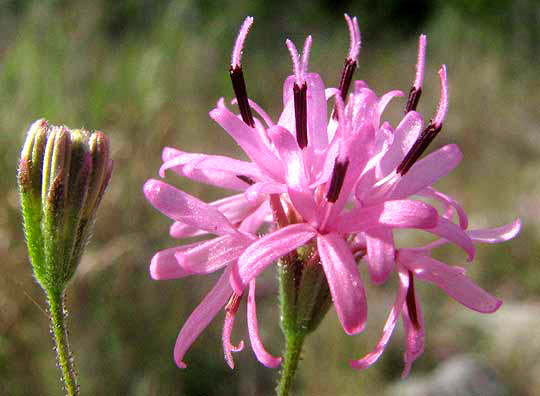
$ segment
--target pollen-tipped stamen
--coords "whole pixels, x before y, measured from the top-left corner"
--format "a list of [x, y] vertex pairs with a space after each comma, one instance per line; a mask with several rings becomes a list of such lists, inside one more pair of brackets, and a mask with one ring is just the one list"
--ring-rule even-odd
[[418, 316], [418, 313], [416, 305], [416, 300], [414, 282], [414, 276], [412, 272], [408, 270], [409, 280], [409, 286], [407, 290], [406, 301], [408, 314], [410, 319], [413, 326], [416, 330], [420, 329], [420, 324]]
[[307, 116], [307, 84], [305, 80], [305, 75], [308, 66], [309, 54], [311, 47], [311, 36], [308, 36], [305, 42], [301, 62], [296, 48], [291, 40], [287, 39], [286, 44], [291, 55], [295, 77], [295, 82], [293, 88], [293, 93], [295, 116], [296, 135], [298, 146], [302, 149], [308, 146]]
[[437, 112], [434, 118], [422, 132], [413, 145], [403, 160], [397, 168], [396, 172], [404, 176], [420, 157], [442, 128], [443, 122], [446, 116], [448, 105], [448, 87], [446, 70], [446, 66], [444, 64], [439, 71], [439, 73], [441, 84], [441, 95], [438, 107]]
[[249, 176], [243, 175], [236, 175], [237, 178], [249, 185], [251, 185], [255, 184], [255, 181], [251, 178]]
[[349, 162], [348, 158], [342, 161], [336, 158], [331, 180], [326, 196], [327, 201], [332, 203], [336, 202], [338, 198], [342, 188]]
[[237, 37], [232, 54], [230, 70], [229, 71], [234, 92], [236, 96], [242, 119], [249, 126], [254, 127], [254, 121], [248, 99], [248, 96], [241, 64], [241, 59], [243, 47], [248, 33], [253, 21], [253, 17], [247, 17], [244, 21]]
[[418, 104], [422, 93], [422, 85], [424, 77], [425, 64], [426, 42], [426, 36], [422, 34], [419, 38], [418, 52], [416, 68], [416, 74], [415, 81], [409, 92], [409, 94], [405, 110], [405, 114], [411, 111], [416, 110]]

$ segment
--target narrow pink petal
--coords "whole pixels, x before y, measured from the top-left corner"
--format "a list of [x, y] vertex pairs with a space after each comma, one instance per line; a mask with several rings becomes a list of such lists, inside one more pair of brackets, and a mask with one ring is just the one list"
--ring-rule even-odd
[[290, 199], [292, 203], [295, 208], [305, 221], [314, 224], [317, 220], [319, 216], [319, 207], [314, 199], [314, 194], [310, 190], [306, 189], [298, 189], [288, 188], [288, 194]]
[[252, 202], [256, 202], [261, 199], [261, 194], [280, 194], [286, 192], [286, 187], [284, 184], [273, 182], [259, 182], [254, 184], [247, 188], [244, 194], [247, 201]]
[[398, 90], [393, 90], [385, 94], [379, 99], [377, 109], [380, 117], [390, 101], [396, 97], [403, 97], [404, 95], [402, 91]]
[[225, 217], [215, 208], [186, 193], [185, 193], [170, 185], [155, 179], [149, 179], [144, 186], [144, 192], [147, 199], [154, 207], [167, 216], [172, 219], [214, 234], [222, 235], [225, 234], [235, 234], [238, 232]]
[[383, 177], [387, 175], [397, 167], [411, 148], [421, 132], [423, 127], [423, 117], [418, 113], [414, 111], [410, 111], [404, 117], [394, 132], [394, 140], [378, 166], [377, 175], [379, 177]]
[[342, 237], [334, 233], [323, 235], [318, 235], [317, 240], [317, 246], [321, 261], [327, 280], [337, 314], [346, 333], [350, 335], [360, 333], [365, 327], [367, 316], [367, 305], [364, 287], [356, 266], [356, 262], [351, 252], [349, 247]]
[[420, 279], [434, 284], [443, 290], [450, 296], [465, 306], [473, 310], [483, 313], [490, 313], [494, 312], [501, 306], [502, 302], [478, 286], [462, 273], [462, 271], [449, 266], [439, 261], [420, 253], [409, 251], [400, 251], [399, 256], [399, 261], [416, 275]]
[[293, 87], [295, 83], [295, 76], [291, 74], [285, 81], [283, 87], [283, 110], [280, 116], [278, 121], [278, 125], [281, 126], [287, 130], [292, 133], [295, 131], [295, 121], [294, 108], [293, 91]]
[[241, 294], [243, 290], [250, 280], [256, 277], [269, 265], [276, 260], [306, 243], [316, 235], [316, 231], [312, 227], [307, 224], [300, 223], [287, 226], [269, 234], [261, 238], [249, 246], [240, 257], [238, 261], [238, 265], [231, 275], [231, 285], [237, 294]]
[[503, 242], [509, 240], [513, 238], [520, 232], [521, 226], [521, 220], [518, 218], [513, 221], [513, 222], [503, 226], [496, 228], [490, 229], [486, 229], [472, 230], [467, 232], [471, 239], [475, 242], [491, 243], [491, 244]]
[[393, 306], [383, 329], [382, 335], [374, 350], [360, 359], [350, 361], [350, 365], [354, 368], [360, 370], [366, 369], [375, 363], [380, 357], [384, 351], [391, 337], [403, 308], [408, 287], [409, 287], [409, 278], [407, 274], [400, 270], [399, 275], [400, 282], [398, 292]]
[[210, 117], [229, 133], [229, 134], [245, 152], [252, 161], [274, 178], [279, 179], [283, 173], [283, 168], [281, 163], [267, 147], [254, 130], [226, 108], [215, 108], [209, 113]]
[[247, 307], [247, 314], [248, 330], [251, 344], [258, 361], [267, 367], [274, 368], [278, 366], [281, 362], [281, 357], [275, 357], [267, 352], [260, 338], [259, 334], [256, 310], [255, 292], [256, 290], [256, 280], [252, 279], [249, 283], [249, 293]]
[[181, 222], [176, 221], [169, 227], [169, 235], [174, 238], [185, 238], [203, 235], [207, 235], [208, 233], [199, 229], [195, 227], [189, 226]]
[[316, 73], [309, 73], [306, 75], [307, 91], [307, 107], [308, 147], [313, 148], [314, 151], [324, 150], [328, 146], [327, 123], [328, 125], [327, 104], [325, 94], [325, 86], [320, 76]]
[[271, 213], [268, 201], [265, 201], [260, 205], [258, 209], [245, 218], [241, 223], [239, 227], [239, 230], [245, 233], [251, 234], [255, 234], [259, 229], [265, 222], [267, 217]]
[[[414, 322], [411, 318], [407, 303], [404, 303], [402, 313], [403, 325], [405, 330], [406, 344], [406, 349], [404, 355], [404, 363], [405, 365], [401, 377], [403, 378], [407, 377], [410, 372], [413, 362], [423, 353], [425, 345], [425, 325], [421, 307], [416, 292], [414, 288], [413, 293], [417, 322]], [[409, 278], [409, 287], [412, 287], [413, 280]]]
[[179, 155], [184, 154], [184, 152], [180, 150], [170, 147], [164, 147], [162, 151], [162, 161], [166, 162], [167, 161]]
[[450, 212], [445, 218], [452, 220], [452, 216], [453, 212], [451, 209], [452, 208], [457, 212], [459, 221], [460, 227], [465, 230], [468, 226], [468, 217], [462, 206], [455, 200], [451, 197], [440, 192], [431, 187], [429, 187], [417, 193], [418, 195], [430, 197], [435, 199], [441, 202], [450, 208]]
[[246, 248], [253, 242], [254, 238], [250, 238], [241, 234], [234, 236], [228, 235], [216, 238], [200, 243], [193, 248], [176, 253], [175, 257], [180, 267], [192, 273], [203, 274], [211, 273], [236, 261]]
[[192, 274], [193, 273], [179, 266], [175, 256], [176, 253], [184, 251], [194, 247], [199, 243], [195, 243], [193, 244], [180, 246], [167, 249], [157, 252], [152, 258], [151, 263], [149, 268], [152, 279], [157, 280], [178, 279]]
[[208, 325], [224, 306], [232, 294], [232, 290], [229, 284], [230, 270], [226, 269], [210, 292], [205, 296], [203, 300], [191, 314], [183, 326], [177, 338], [174, 350], [174, 358], [177, 365], [181, 368], [185, 368], [186, 364], [183, 361], [184, 355], [199, 335]]
[[473, 260], [475, 253], [475, 247], [472, 240], [467, 233], [463, 230], [457, 225], [450, 221], [440, 216], [435, 227], [426, 229], [427, 232], [431, 233], [446, 239], [451, 242], [459, 246], [467, 253], [469, 261]]
[[457, 146], [453, 144], [449, 144], [432, 153], [415, 163], [411, 168], [399, 181], [391, 196], [394, 199], [402, 199], [414, 194], [423, 189], [430, 186], [449, 173], [458, 165], [461, 160], [462, 156], [461, 152]]
[[275, 126], [267, 130], [284, 165], [287, 185], [302, 188], [307, 186], [307, 177], [304, 166], [302, 153], [293, 135], [287, 130], [280, 126]]
[[241, 175], [249, 177], [255, 181], [262, 180], [264, 177], [260, 170], [256, 164], [223, 156], [205, 155], [186, 163], [181, 171], [188, 177], [198, 171], [201, 172], [208, 172], [219, 171], [225, 173], [229, 173], [233, 176]]
[[394, 201], [388, 201], [368, 207], [354, 209], [339, 216], [329, 228], [340, 233], [349, 233], [365, 231], [376, 227], [385, 226], [397, 228], [427, 228], [431, 229], [436, 225], [438, 215], [436, 209], [429, 205], [420, 201], [406, 200], [398, 200]]
[[231, 369], [234, 369], [234, 360], [232, 356], [232, 352], [239, 352], [243, 349], [244, 345], [243, 340], [236, 346], [231, 343], [231, 337], [235, 319], [236, 311], [231, 311], [227, 310], [225, 316], [223, 331], [222, 336], [222, 341], [224, 352], [224, 356], [227, 363]]
[[385, 282], [390, 274], [394, 266], [395, 256], [395, 250], [392, 230], [389, 228], [374, 228], [366, 232], [367, 255], [368, 257], [369, 266], [368, 266], [371, 279], [375, 284], [381, 284]]
[[186, 164], [192, 161], [203, 158], [204, 156], [200, 154], [192, 154], [188, 155], [180, 155], [169, 159], [162, 164], [159, 173], [161, 177], [165, 177], [165, 172], [170, 169], [179, 175], [184, 176], [196, 181], [224, 188], [243, 191], [248, 185], [237, 176], [240, 174], [234, 174], [230, 172], [225, 172], [218, 169], [197, 169], [191, 168], [189, 173], [184, 171]]

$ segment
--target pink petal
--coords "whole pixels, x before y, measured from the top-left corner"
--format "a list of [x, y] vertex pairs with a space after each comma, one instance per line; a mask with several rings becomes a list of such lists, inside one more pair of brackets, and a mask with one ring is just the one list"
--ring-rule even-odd
[[367, 306], [365, 293], [362, 281], [358, 272], [355, 260], [351, 252], [349, 247], [342, 237], [333, 233], [317, 236], [317, 246], [321, 261], [327, 280], [337, 314], [346, 333], [350, 335], [360, 333], [365, 327], [367, 316]]
[[240, 175], [249, 177], [255, 181], [262, 180], [264, 177], [260, 170], [256, 164], [223, 156], [218, 156], [204, 155], [185, 164], [183, 170], [183, 174], [189, 177], [198, 171], [208, 173], [218, 171], [218, 172], [229, 173], [236, 178], [239, 174]]
[[404, 117], [394, 132], [394, 139], [392, 144], [380, 162], [377, 173], [378, 177], [383, 177], [387, 175], [396, 168], [403, 159], [414, 143], [422, 130], [423, 126], [423, 117], [418, 113], [414, 111], [410, 111]]
[[407, 200], [398, 200], [396, 201], [388, 201], [368, 207], [354, 209], [339, 216], [329, 228], [340, 233], [347, 233], [362, 232], [375, 227], [385, 226], [397, 228], [433, 228], [437, 222], [437, 214], [436, 209], [429, 205], [419, 201]]
[[228, 235], [216, 238], [200, 243], [193, 248], [176, 253], [175, 256], [179, 266], [192, 273], [203, 274], [211, 273], [234, 262], [253, 241], [255, 239], [239, 234], [236, 236], [232, 236]]
[[255, 234], [259, 229], [266, 221], [267, 217], [271, 213], [268, 201], [265, 201], [260, 205], [258, 209], [244, 219], [239, 226], [239, 230], [245, 233], [250, 234]]
[[239, 258], [237, 268], [231, 273], [231, 285], [237, 294], [241, 294], [243, 290], [250, 280], [256, 277], [269, 265], [276, 260], [306, 243], [316, 235], [316, 231], [310, 226], [306, 224], [301, 223], [287, 226], [269, 234], [261, 238], [249, 246]]
[[178, 279], [192, 274], [193, 273], [179, 266], [175, 256], [176, 253], [184, 251], [198, 245], [198, 243], [188, 245], [180, 246], [167, 249], [157, 252], [152, 258], [149, 270], [152, 279], [157, 280]]
[[184, 355], [202, 331], [206, 328], [213, 318], [217, 315], [227, 302], [232, 293], [228, 279], [230, 275], [230, 270], [226, 269], [210, 292], [205, 297], [189, 317], [183, 326], [177, 338], [174, 350], [174, 358], [177, 365], [181, 368], [185, 368], [186, 364], [183, 361]]
[[502, 302], [478, 286], [467, 277], [463, 273], [460, 269], [456, 269], [432, 258], [416, 252], [408, 251], [400, 251], [398, 257], [400, 262], [409, 269], [419, 278], [434, 284], [443, 290], [449, 295], [465, 306], [473, 310], [483, 313], [491, 313], [497, 310], [501, 306]]
[[201, 230], [195, 227], [189, 226], [181, 222], [174, 222], [169, 229], [169, 235], [174, 238], [185, 238], [203, 235], [207, 235], [207, 232]]
[[[415, 307], [417, 323], [415, 323], [411, 318], [407, 303], [403, 304], [402, 316], [404, 329], [405, 329], [406, 345], [406, 349], [404, 355], [404, 360], [405, 366], [401, 376], [403, 378], [407, 377], [414, 361], [423, 353], [425, 344], [425, 327], [424, 320], [420, 304], [416, 294], [416, 289], [413, 289], [414, 307]], [[409, 288], [413, 286], [412, 274], [409, 278]]]
[[390, 339], [402, 310], [405, 303], [405, 299], [409, 285], [409, 278], [407, 274], [402, 271], [399, 271], [399, 278], [400, 280], [398, 292], [393, 306], [383, 329], [382, 335], [374, 350], [360, 359], [350, 361], [350, 365], [354, 368], [360, 370], [366, 369], [375, 363], [380, 357], [384, 351]]
[[316, 151], [324, 150], [328, 145], [327, 125], [328, 121], [327, 116], [327, 104], [325, 96], [325, 89], [324, 84], [320, 76], [315, 73], [308, 73], [305, 78], [307, 85], [307, 108], [308, 146], [313, 148]]
[[440, 216], [435, 227], [426, 229], [427, 232], [434, 234], [446, 239], [451, 242], [456, 244], [459, 246], [467, 253], [469, 261], [473, 260], [475, 253], [475, 247], [471, 239], [466, 232], [462, 230], [459, 226], [448, 220]]
[[146, 197], [154, 207], [172, 219], [208, 232], [221, 235], [226, 234], [235, 234], [238, 232], [223, 215], [218, 210], [190, 195], [183, 192], [168, 184], [154, 179], [149, 179], [144, 186], [144, 192]]
[[284, 184], [272, 182], [260, 182], [252, 185], [247, 189], [244, 194], [247, 201], [251, 202], [255, 202], [261, 199], [261, 194], [280, 194], [286, 192], [286, 187]]
[[391, 100], [396, 97], [403, 97], [404, 95], [402, 91], [398, 90], [393, 90], [385, 94], [379, 99], [377, 109], [380, 117], [382, 114]]
[[[420, 195], [430, 197], [436, 199], [441, 202], [448, 207], [455, 209], [458, 215], [459, 223], [461, 228], [465, 230], [468, 226], [468, 218], [462, 206], [455, 200], [451, 197], [440, 192], [431, 187], [429, 187], [417, 193]], [[453, 214], [452, 210], [450, 208], [450, 213], [444, 217], [452, 221]]]
[[[238, 174], [234, 174], [215, 169], [207, 170], [191, 169], [189, 173], [184, 172], [185, 165], [190, 162], [204, 157], [204, 155], [200, 154], [183, 153], [183, 154], [167, 159], [161, 167], [159, 173], [161, 177], [165, 177], [166, 170], [170, 169], [182, 176], [188, 177], [193, 180], [220, 187], [235, 190], [244, 191], [248, 185], [245, 182], [238, 178]], [[171, 148], [166, 153], [164, 152], [164, 157], [168, 157], [172, 155]]]
[[462, 155], [457, 145], [449, 144], [430, 154], [413, 165], [409, 171], [400, 179], [391, 195], [391, 199], [402, 199], [414, 194], [423, 189], [430, 186], [449, 173], [461, 162]]
[[232, 352], [239, 352], [243, 349], [244, 345], [243, 340], [236, 346], [231, 343], [231, 336], [235, 318], [236, 314], [236, 311], [226, 310], [224, 325], [222, 336], [222, 341], [224, 352], [224, 356], [227, 363], [231, 369], [234, 369], [234, 360], [232, 356]]
[[219, 124], [222, 128], [226, 130], [237, 143], [244, 151], [252, 161], [259, 165], [260, 168], [264, 170], [275, 179], [279, 179], [283, 173], [283, 168], [281, 163], [262, 141], [254, 129], [250, 127], [230, 111], [225, 108], [216, 108], [209, 113], [211, 118]]
[[256, 291], [256, 280], [252, 279], [249, 284], [249, 293], [247, 306], [248, 328], [249, 335], [252, 348], [259, 362], [268, 367], [273, 368], [277, 367], [281, 362], [281, 357], [275, 357], [267, 352], [260, 338], [259, 333], [256, 312], [255, 289]]
[[471, 230], [466, 233], [471, 237], [474, 242], [492, 243], [498, 243], [506, 241], [511, 239], [515, 237], [519, 232], [521, 228], [521, 220], [518, 218], [513, 221], [513, 222], [503, 226], [497, 228], [489, 229]]
[[369, 271], [372, 281], [376, 284], [381, 284], [385, 282], [394, 266], [395, 256], [395, 250], [392, 230], [389, 228], [374, 228], [366, 232], [367, 253], [369, 265]]
[[285, 172], [285, 177], [288, 185], [300, 188], [307, 186], [308, 182], [304, 166], [302, 153], [295, 139], [289, 131], [279, 126], [275, 126], [267, 130], [284, 164]]

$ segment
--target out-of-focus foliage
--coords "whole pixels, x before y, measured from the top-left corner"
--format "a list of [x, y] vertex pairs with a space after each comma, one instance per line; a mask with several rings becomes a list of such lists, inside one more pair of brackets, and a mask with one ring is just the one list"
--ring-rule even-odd
[[[419, 285], [428, 325], [427, 352], [415, 365], [412, 377], [421, 377], [447, 358], [461, 352], [475, 352], [484, 357], [514, 395], [534, 395], [539, 387], [540, 345], [531, 342], [539, 325], [516, 329], [514, 306], [527, 307], [530, 318], [538, 317], [540, 294], [540, 80], [539, 76], [540, 8], [535, 0], [408, 2], [396, 1], [290, 2], [285, 6], [278, 2], [239, 0], [232, 2], [194, 1], [0, 1], [0, 240], [0, 395], [21, 396], [61, 392], [41, 291], [32, 279], [23, 239], [16, 191], [15, 168], [26, 128], [36, 118], [45, 117], [53, 123], [102, 130], [110, 135], [116, 170], [97, 218], [95, 234], [68, 294], [71, 334], [84, 395], [272, 395], [276, 371], [259, 366], [249, 348], [237, 355], [237, 369], [230, 371], [223, 360], [220, 339], [221, 324], [218, 318], [187, 354], [188, 369], [175, 368], [171, 351], [180, 326], [212, 284], [212, 279], [189, 279], [159, 283], [149, 279], [147, 268], [153, 252], [176, 244], [167, 234], [168, 222], [145, 202], [140, 188], [147, 178], [156, 176], [162, 147], [168, 145], [192, 151], [235, 155], [235, 145], [206, 115], [220, 96], [233, 97], [227, 72], [231, 48], [239, 25], [247, 14], [256, 17], [244, 54], [244, 68], [250, 96], [277, 117], [281, 100], [281, 83], [290, 72], [290, 59], [284, 45], [286, 36], [300, 43], [309, 32], [314, 39], [310, 70], [320, 72], [327, 85], [336, 85], [349, 42], [342, 12], [358, 15], [364, 39], [356, 78], [365, 79], [380, 94], [391, 89], [408, 90], [414, 75], [417, 34], [428, 33], [428, 70], [420, 109], [428, 118], [436, 107], [438, 92], [437, 69], [442, 62], [448, 64], [451, 94], [449, 119], [433, 147], [456, 141], [464, 151], [464, 161], [440, 188], [460, 200], [471, 214], [472, 226], [496, 226], [522, 216], [524, 231], [515, 241], [492, 247], [482, 247], [468, 272], [483, 286], [506, 301], [495, 322], [477, 314], [472, 321], [461, 315], [466, 309], [427, 285]], [[398, 380], [401, 368], [402, 334], [397, 331], [387, 353], [367, 372], [357, 372], [348, 367], [347, 359], [360, 357], [374, 346], [394, 296], [393, 284], [368, 288], [370, 316], [367, 332], [353, 338], [344, 335], [332, 311], [317, 332], [307, 340], [297, 388], [304, 394], [380, 394], [383, 387]], [[282, 345], [277, 320], [275, 275], [268, 270], [267, 283], [258, 286], [261, 335], [272, 352], [277, 353]], [[223, 196], [223, 192], [169, 176], [167, 180], [208, 201]], [[447, 262], [464, 265], [462, 252], [441, 249], [440, 255]], [[234, 339], [246, 338], [245, 323], [240, 313]], [[504, 349], [497, 344], [516, 342], [516, 336], [529, 348]], [[388, 118], [395, 123], [403, 104], [391, 104]]]

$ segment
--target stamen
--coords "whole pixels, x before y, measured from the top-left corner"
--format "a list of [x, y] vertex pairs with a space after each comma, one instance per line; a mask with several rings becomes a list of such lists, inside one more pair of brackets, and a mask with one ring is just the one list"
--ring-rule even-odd
[[417, 330], [421, 327], [419, 322], [417, 309], [416, 306], [416, 300], [414, 286], [414, 277], [412, 272], [408, 270], [409, 280], [409, 286], [407, 290], [406, 300], [407, 308], [413, 327]]
[[423, 153], [436, 136], [442, 130], [442, 124], [446, 116], [448, 105], [448, 86], [446, 70], [446, 66], [444, 64], [439, 71], [439, 74], [441, 82], [441, 90], [440, 99], [435, 117], [422, 132], [398, 167], [396, 172], [402, 175], [405, 175]]
[[337, 201], [343, 185], [346, 173], [349, 164], [349, 160], [347, 157], [344, 161], [340, 161], [337, 157], [336, 159], [330, 184], [326, 196], [327, 201], [333, 203]]
[[238, 295], [237, 293], [232, 293], [232, 294], [229, 299], [229, 300], [225, 306], [225, 311], [228, 312], [233, 313], [233, 314], [237, 312], [239, 305], [240, 304], [242, 295]]
[[241, 116], [244, 122], [251, 127], [255, 126], [248, 100], [248, 96], [242, 69], [241, 64], [241, 59], [243, 47], [248, 33], [253, 21], [253, 17], [247, 17], [244, 21], [236, 40], [232, 54], [230, 70], [230, 75], [233, 87], [238, 103]]
[[236, 175], [236, 177], [244, 182], [249, 185], [251, 185], [255, 184], [255, 181], [249, 177], [245, 175]]
[[426, 42], [426, 36], [422, 34], [419, 38], [418, 54], [416, 68], [416, 76], [415, 81], [413, 85], [410, 90], [405, 110], [405, 114], [412, 110], [416, 110], [422, 91], [422, 84], [424, 77], [425, 64]]
[[[340, 79], [339, 86], [340, 95], [343, 100], [345, 100], [349, 90], [354, 72], [357, 67], [357, 58], [360, 50], [361, 42], [360, 33], [356, 17], [351, 19], [349, 15], [345, 14], [345, 19], [349, 28], [350, 40], [350, 48], [346, 59], [345, 60], [344, 65]], [[338, 115], [334, 108], [334, 110], [332, 117], [337, 120]]]
[[307, 68], [312, 39], [308, 36], [305, 42], [301, 62], [296, 48], [292, 41], [288, 39], [286, 40], [286, 44], [290, 52], [293, 64], [293, 68], [296, 80], [293, 89], [295, 115], [296, 133], [297, 142], [301, 150], [308, 145], [307, 122], [307, 84], [304, 78], [305, 72]]
[[308, 144], [307, 121], [307, 84], [304, 82], [300, 88], [295, 82], [293, 89], [294, 97], [295, 120], [296, 126], [296, 136], [298, 145], [300, 149], [304, 149]]

